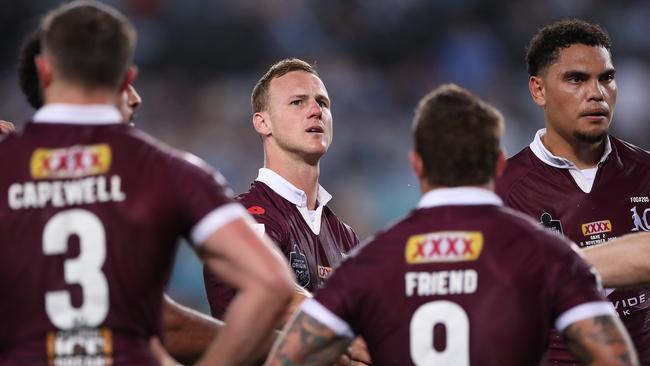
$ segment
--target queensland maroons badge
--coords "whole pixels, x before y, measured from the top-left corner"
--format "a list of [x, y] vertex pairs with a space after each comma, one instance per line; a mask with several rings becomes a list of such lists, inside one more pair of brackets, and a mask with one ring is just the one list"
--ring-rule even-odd
[[298, 245], [294, 245], [293, 250], [290, 254], [289, 259], [289, 263], [295, 274], [297, 283], [301, 286], [304, 287], [308, 285], [310, 281], [310, 276], [307, 259], [305, 255], [299, 249]]

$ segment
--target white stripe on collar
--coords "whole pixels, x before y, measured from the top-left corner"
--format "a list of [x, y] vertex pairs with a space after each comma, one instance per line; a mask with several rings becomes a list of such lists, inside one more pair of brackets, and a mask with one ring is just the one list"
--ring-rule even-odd
[[428, 191], [423, 195], [416, 208], [426, 208], [439, 206], [456, 205], [494, 205], [499, 206], [504, 205], [502, 201], [494, 192], [484, 188], [470, 187], [455, 187], [451, 188], [439, 188]]
[[[299, 207], [307, 207], [307, 196], [305, 192], [299, 189], [275, 172], [267, 168], [260, 168], [256, 180], [265, 184], [278, 194], [292, 203]], [[320, 206], [324, 206], [332, 199], [332, 195], [327, 192], [323, 187], [319, 185], [317, 196], [317, 201]]]
[[[567, 169], [577, 169], [574, 163], [567, 159], [554, 155], [546, 148], [540, 138], [546, 133], [546, 128], [538, 130], [533, 141], [529, 145], [532, 151], [540, 160], [548, 165], [558, 168]], [[606, 138], [604, 153], [599, 162], [600, 163], [606, 160], [606, 159], [612, 150], [609, 135]]]
[[90, 105], [66, 104], [47, 104], [38, 110], [33, 117], [32, 121], [36, 123], [74, 124], [90, 125], [109, 124], [119, 124], [123, 120], [122, 116], [116, 107], [109, 105], [100, 104]]

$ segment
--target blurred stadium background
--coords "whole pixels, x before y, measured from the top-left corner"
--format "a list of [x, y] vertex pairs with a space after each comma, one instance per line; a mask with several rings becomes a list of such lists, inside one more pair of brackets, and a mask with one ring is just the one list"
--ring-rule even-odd
[[[613, 40], [619, 95], [612, 133], [646, 149], [650, 146], [650, 109], [646, 108], [650, 90], [650, 1], [551, 0], [547, 1], [415, 0], [340, 0], [318, 1], [288, 0], [105, 0], [131, 18], [140, 34], [136, 57], [141, 73], [135, 84], [144, 101], [136, 120], [138, 127], [177, 147], [193, 152], [221, 170], [237, 193], [246, 190], [262, 163], [262, 149], [250, 122], [249, 94], [254, 84], [271, 63], [291, 55], [316, 63], [331, 97], [335, 131], [334, 144], [322, 162], [322, 185], [334, 195], [331, 207], [364, 238], [407, 212], [416, 203], [419, 192], [405, 157], [410, 147], [409, 128], [413, 109], [421, 96], [440, 83], [454, 82], [471, 89], [504, 112], [507, 124], [504, 146], [511, 156], [529, 143], [535, 131], [543, 126], [542, 113], [529, 98], [524, 58], [525, 43], [537, 28], [560, 18], [577, 17], [606, 26]], [[18, 128], [33, 112], [17, 87], [16, 62], [21, 38], [37, 25], [41, 15], [60, 1], [32, 0], [7, 0], [0, 3], [0, 118], [17, 122]], [[192, 251], [182, 244], [169, 291], [180, 302], [207, 312], [200, 266]]]

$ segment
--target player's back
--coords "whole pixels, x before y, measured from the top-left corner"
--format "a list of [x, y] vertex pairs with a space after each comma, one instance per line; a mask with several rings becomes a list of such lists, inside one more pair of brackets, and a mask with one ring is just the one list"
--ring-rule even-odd
[[82, 359], [101, 365], [103, 360], [113, 360], [114, 364], [155, 364], [147, 348], [148, 337], [160, 333], [160, 312], [162, 291], [168, 278], [179, 234], [188, 234], [193, 222], [184, 215], [179, 192], [193, 189], [194, 172], [181, 155], [133, 128], [122, 124], [93, 125], [28, 123], [24, 131], [0, 143], [0, 155], [4, 157], [0, 176], [0, 236], [0, 318], [4, 328], [0, 335], [0, 359], [8, 364], [62, 364]]
[[[549, 330], [557, 317], [580, 303], [603, 300], [597, 293], [595, 279], [586, 265], [562, 238], [542, 231], [521, 214], [493, 205], [422, 207], [370, 242], [338, 269], [322, 293], [317, 294], [316, 299], [342, 318], [367, 341], [375, 365], [435, 365], [536, 365], [544, 353]], [[344, 287], [342, 297], [331, 296], [337, 291], [327, 292], [330, 287]]]

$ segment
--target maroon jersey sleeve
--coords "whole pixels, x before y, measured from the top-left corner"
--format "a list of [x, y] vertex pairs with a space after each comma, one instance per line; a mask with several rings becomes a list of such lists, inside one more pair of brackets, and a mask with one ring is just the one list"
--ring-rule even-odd
[[607, 314], [614, 315], [615, 312], [604, 296], [601, 282], [598, 274], [582, 257], [578, 252], [578, 248], [567, 239], [556, 233], [547, 233], [544, 229], [536, 228], [546, 250], [541, 251], [544, 263], [548, 263], [545, 288], [551, 301], [552, 316], [556, 330], [562, 332], [567, 326], [576, 321], [599, 315]]
[[199, 158], [189, 153], [179, 153], [179, 155], [171, 157], [168, 162], [171, 174], [170, 179], [172, 185], [177, 196], [176, 200], [183, 215], [183, 227], [184, 235], [190, 239], [195, 244], [201, 244], [211, 234], [222, 225], [235, 218], [245, 216], [244, 210], [233, 199], [233, 192], [228, 186], [226, 180], [219, 172], [214, 170]]

